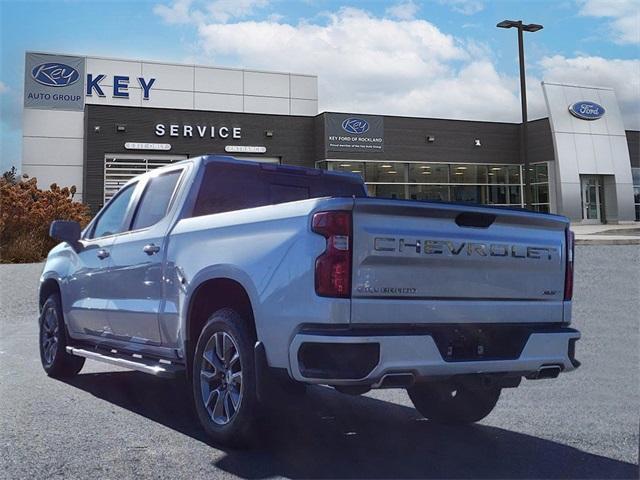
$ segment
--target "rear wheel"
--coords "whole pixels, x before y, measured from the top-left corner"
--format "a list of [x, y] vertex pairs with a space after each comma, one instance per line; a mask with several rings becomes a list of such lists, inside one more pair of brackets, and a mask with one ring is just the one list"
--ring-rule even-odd
[[49, 295], [42, 308], [39, 320], [39, 343], [41, 362], [44, 369], [48, 376], [58, 378], [62, 378], [74, 376], [81, 370], [85, 362], [85, 358], [71, 355], [66, 352], [67, 339], [60, 299], [58, 293]]
[[192, 382], [195, 405], [198, 416], [207, 433], [215, 442], [233, 446], [245, 445], [249, 443], [258, 417], [258, 405], [256, 395], [256, 385], [253, 343], [246, 321], [234, 310], [226, 308], [217, 311], [212, 315], [200, 334], [194, 357]]
[[470, 386], [463, 383], [448, 382], [418, 384], [408, 389], [408, 393], [416, 409], [426, 418], [434, 422], [450, 424], [466, 424], [479, 421], [489, 415], [497, 403], [501, 392], [501, 388], [493, 387]]

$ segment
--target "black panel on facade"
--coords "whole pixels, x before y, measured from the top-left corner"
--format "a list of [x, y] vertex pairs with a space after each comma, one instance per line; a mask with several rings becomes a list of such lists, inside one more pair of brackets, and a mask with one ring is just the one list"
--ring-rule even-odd
[[[357, 160], [373, 160], [393, 162], [426, 162], [496, 164], [519, 165], [519, 124], [506, 123], [386, 116], [378, 116], [383, 122], [383, 151], [332, 151], [328, 146], [327, 118], [333, 115], [342, 118], [351, 114], [322, 113], [314, 117], [260, 114], [92, 105], [87, 105], [85, 119], [85, 147], [84, 194], [85, 200], [95, 212], [119, 185], [109, 184], [105, 192], [105, 157], [159, 158], [171, 156], [169, 160], [192, 157], [205, 154], [221, 154], [259, 159], [268, 157], [280, 163], [313, 167], [321, 160], [332, 159]], [[547, 118], [529, 122], [529, 159], [531, 163], [554, 160], [549, 122]], [[265, 153], [227, 153], [228, 147], [261, 147]], [[125, 144], [169, 144], [170, 148], [164, 151], [157, 145], [130, 145], [125, 149]], [[128, 170], [132, 175], [139, 172]]]
[[[86, 202], [95, 210], [103, 203], [105, 166], [105, 155], [110, 154], [182, 155], [192, 157], [207, 154], [235, 155], [224, 151], [226, 146], [266, 146], [266, 154], [237, 153], [245, 157], [278, 157], [281, 163], [314, 167], [316, 158], [314, 127], [314, 117], [223, 112], [211, 112], [187, 110], [86, 105], [85, 166], [84, 193]], [[124, 144], [128, 142], [135, 143], [169, 143], [172, 149], [165, 151], [127, 150]], [[158, 124], [164, 125], [164, 136], [157, 135], [156, 130]], [[233, 138], [233, 128], [240, 128], [240, 138]], [[123, 132], [116, 131], [116, 125], [125, 125], [127, 129]], [[177, 126], [177, 136], [171, 136], [171, 125]], [[220, 138], [220, 127], [227, 128], [223, 132], [228, 138]], [[214, 127], [213, 138], [210, 127]], [[267, 130], [273, 135], [268, 136]]]

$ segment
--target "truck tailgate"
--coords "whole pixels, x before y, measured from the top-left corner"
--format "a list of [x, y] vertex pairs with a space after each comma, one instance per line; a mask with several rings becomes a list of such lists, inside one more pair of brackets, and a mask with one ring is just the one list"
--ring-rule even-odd
[[351, 322], [361, 324], [488, 323], [516, 323], [563, 322], [565, 267], [565, 231], [568, 226], [567, 219], [560, 216], [539, 214], [523, 211], [461, 205], [364, 198], [355, 200], [353, 214], [353, 277]]

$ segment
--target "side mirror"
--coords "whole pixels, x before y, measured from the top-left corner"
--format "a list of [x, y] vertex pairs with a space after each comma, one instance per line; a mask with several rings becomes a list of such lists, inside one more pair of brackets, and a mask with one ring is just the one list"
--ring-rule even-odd
[[75, 247], [80, 239], [81, 229], [79, 222], [73, 221], [56, 220], [51, 223], [49, 233], [52, 238], [69, 243], [73, 247]]

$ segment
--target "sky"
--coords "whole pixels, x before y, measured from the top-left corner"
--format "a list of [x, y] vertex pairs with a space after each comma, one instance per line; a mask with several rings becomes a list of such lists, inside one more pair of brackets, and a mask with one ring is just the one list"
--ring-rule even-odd
[[319, 75], [319, 111], [328, 111], [518, 122], [520, 115], [517, 39], [516, 30], [497, 29], [496, 23], [507, 18], [545, 25], [542, 31], [525, 34], [528, 105], [531, 119], [547, 116], [540, 84], [542, 80], [611, 87], [615, 90], [627, 129], [640, 129], [640, 0], [409, 0], [405, 1], [261, 0], [12, 1], [0, 0], [0, 168], [3, 172], [13, 164], [19, 168], [21, 153], [24, 54], [26, 50], [237, 67]]

